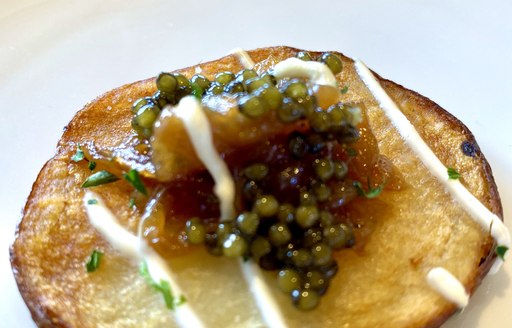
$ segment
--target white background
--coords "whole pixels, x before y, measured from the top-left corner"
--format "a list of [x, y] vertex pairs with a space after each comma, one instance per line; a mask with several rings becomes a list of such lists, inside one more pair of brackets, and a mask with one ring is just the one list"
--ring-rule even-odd
[[[8, 251], [22, 207], [40, 168], [52, 155], [63, 128], [85, 103], [106, 91], [122, 84], [152, 76], [163, 70], [171, 70], [218, 58], [237, 46], [247, 49], [276, 45], [287, 45], [316, 50], [338, 50], [349, 56], [362, 59], [377, 72], [432, 99], [461, 119], [473, 132], [492, 166], [502, 198], [506, 219], [512, 221], [512, 178], [509, 172], [512, 165], [512, 2], [495, 0], [481, 1], [379, 1], [363, 0], [341, 1], [227, 1], [144, 1], [0, 0], [0, 140], [1, 144], [0, 231], [0, 327], [33, 327], [30, 316], [19, 295], [10, 270]], [[464, 313], [448, 323], [445, 327], [511, 327], [508, 318], [512, 305], [511, 266], [510, 260], [497, 275], [487, 278]]]

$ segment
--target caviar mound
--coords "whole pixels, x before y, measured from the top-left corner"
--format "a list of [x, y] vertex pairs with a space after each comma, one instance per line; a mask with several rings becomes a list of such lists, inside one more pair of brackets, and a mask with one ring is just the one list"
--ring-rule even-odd
[[[148, 156], [139, 150], [144, 144], [136, 144], [131, 126], [131, 101], [156, 91], [151, 79], [125, 86], [107, 93], [88, 105], [72, 120], [59, 143], [57, 155], [46, 164], [35, 183], [17, 231], [17, 237], [11, 249], [11, 259], [18, 286], [38, 326], [157, 326], [174, 324], [168, 311], [139, 275], [136, 268], [108, 246], [89, 224], [81, 206], [83, 194], [80, 184], [90, 172], [85, 163], [75, 163], [70, 160], [78, 144], [87, 145], [87, 149], [100, 150], [87, 155], [98, 160], [99, 165], [107, 165], [100, 161], [114, 157], [120, 167], [136, 165], [142, 173], [150, 176], [155, 173]], [[424, 277], [429, 267], [444, 266], [456, 275], [471, 293], [489, 269], [494, 257], [491, 238], [459, 208], [400, 139], [356, 74], [350, 59], [339, 54], [345, 67], [338, 76], [342, 84], [348, 86], [345, 98], [365, 104], [372, 132], [378, 140], [380, 151], [394, 163], [407, 184], [396, 190], [389, 190], [363, 208], [356, 208], [350, 214], [352, 221], [371, 228], [364, 247], [344, 250], [339, 253], [342, 265], [329, 293], [322, 302], [328, 305], [307, 313], [298, 313], [283, 300], [282, 310], [292, 326], [314, 326], [337, 327], [346, 324], [361, 327], [387, 326], [392, 327], [440, 326], [456, 308], [427, 286]], [[501, 203], [488, 164], [480, 152], [473, 157], [465, 155], [461, 148], [462, 143], [476, 145], [473, 135], [459, 121], [429, 100], [390, 81], [380, 79], [382, 85], [445, 165], [457, 168], [466, 187], [492, 211], [502, 217]], [[189, 301], [196, 306], [199, 313], [211, 312], [211, 304], [223, 304], [206, 323], [214, 327], [233, 320], [234, 311], [240, 324], [258, 324], [259, 315], [242, 279], [236, 278], [237, 267], [225, 259], [212, 259], [201, 250], [195, 249], [173, 259], [172, 266], [182, 283], [199, 287], [189, 291]], [[139, 214], [128, 207], [131, 189], [122, 184], [104, 185], [96, 189], [123, 224], [134, 231]], [[270, 58], [276, 61], [295, 56], [299, 50], [285, 47], [257, 49], [249, 52], [255, 63]], [[205, 75], [212, 76], [219, 72], [240, 70], [241, 66], [235, 57], [229, 56], [216, 61], [199, 65]], [[104, 266], [94, 273], [88, 275], [83, 266], [94, 248], [105, 250]], [[217, 279], [224, 282], [223, 290], [206, 293], [208, 282]], [[196, 66], [179, 71], [189, 78], [195, 73]], [[275, 297], [281, 301], [284, 297], [276, 293]]]

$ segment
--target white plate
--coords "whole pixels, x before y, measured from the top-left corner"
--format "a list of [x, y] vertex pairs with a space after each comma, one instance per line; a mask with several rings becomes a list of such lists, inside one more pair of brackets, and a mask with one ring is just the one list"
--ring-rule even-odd
[[[31, 327], [33, 323], [17, 291], [8, 260], [7, 247], [12, 242], [15, 228], [22, 207], [39, 170], [52, 153], [63, 128], [79, 108], [103, 92], [125, 83], [154, 75], [162, 70], [170, 70], [217, 58], [236, 47], [251, 48], [283, 44], [318, 50], [340, 50], [350, 56], [360, 58], [382, 75], [426, 95], [457, 116], [472, 130], [492, 166], [501, 193], [505, 216], [512, 220], [512, 178], [508, 171], [512, 166], [511, 109], [512, 43], [511, 2], [507, 1], [432, 1], [296, 1], [285, 2], [262, 0], [258, 2], [229, 1], [225, 0], [184, 2], [176, 1], [137, 1], [3, 0], [0, 15], [0, 138], [2, 145], [0, 202], [3, 215], [0, 225], [1, 309], [2, 326]], [[510, 285], [511, 261], [500, 273], [486, 279], [465, 311], [444, 326], [449, 327], [508, 327], [509, 310], [512, 306], [512, 289]]]

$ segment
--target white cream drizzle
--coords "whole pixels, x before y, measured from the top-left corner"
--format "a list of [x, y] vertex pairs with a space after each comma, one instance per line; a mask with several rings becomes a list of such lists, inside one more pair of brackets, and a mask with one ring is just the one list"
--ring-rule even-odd
[[[180, 102], [173, 110], [176, 116], [180, 118], [184, 124], [197, 155], [206, 167], [215, 180], [215, 192], [220, 201], [221, 213], [221, 222], [229, 221], [234, 218], [234, 199], [235, 193], [234, 182], [228, 169], [225, 163], [215, 149], [213, 143], [211, 129], [200, 102], [194, 97], [184, 97]], [[262, 278], [261, 269], [256, 265], [246, 265], [240, 261], [242, 271], [264, 320], [269, 327], [281, 328], [286, 326], [277, 306]]]
[[[476, 222], [480, 224], [484, 229], [489, 229], [492, 236], [497, 241], [498, 245], [502, 245], [510, 248], [510, 235], [508, 230], [499, 217], [490, 211], [457, 180], [449, 179], [446, 167], [423, 140], [414, 127], [385, 91], [371, 72], [362, 61], [356, 60], [354, 65], [361, 79], [379, 103], [381, 108], [394, 125], [406, 143], [418, 156], [423, 163], [430, 171], [445, 187], [452, 196], [457, 200]], [[431, 283], [431, 280], [440, 280], [446, 278], [448, 271], [440, 275], [437, 269], [432, 276], [429, 272], [429, 283], [435, 285], [437, 290], [442, 289], [442, 294], [450, 300], [457, 299], [461, 296], [455, 291], [458, 287], [454, 285], [461, 283], [454, 278]], [[496, 273], [503, 263], [502, 259], [498, 258], [491, 269], [491, 273]]]
[[334, 75], [327, 65], [321, 62], [305, 61], [292, 57], [280, 62], [273, 67], [273, 74], [277, 79], [290, 78], [308, 78], [312, 84], [327, 85], [337, 87], [337, 81]]
[[469, 300], [469, 296], [461, 282], [448, 271], [441, 267], [437, 267], [430, 270], [427, 275], [427, 281], [431, 287], [437, 291], [447, 299], [451, 301], [456, 304], [459, 308], [463, 308], [467, 306]]
[[182, 120], [190, 140], [199, 158], [205, 166], [212, 176], [215, 182], [214, 192], [219, 199], [221, 215], [220, 221], [224, 222], [232, 220], [235, 214], [234, 204], [235, 196], [235, 185], [227, 166], [214, 147], [211, 129], [209, 122], [199, 100], [193, 96], [187, 96], [182, 98], [178, 105], [172, 109], [173, 113]]
[[[239, 264], [244, 277], [255, 300], [258, 308], [266, 325], [273, 328], [286, 328], [287, 326], [277, 304], [264, 280], [262, 270], [258, 265], [252, 261], [244, 262], [240, 259]], [[255, 64], [249, 54], [241, 48], [236, 48], [231, 53], [236, 56], [244, 68], [251, 69], [255, 66]]]
[[[157, 252], [146, 243], [144, 239], [136, 236], [119, 224], [115, 216], [106, 206], [100, 196], [88, 190], [84, 195], [83, 202], [90, 222], [101, 235], [108, 241], [110, 245], [124, 256], [138, 264], [142, 261], [146, 261], [149, 275], [157, 284], [163, 280], [168, 282], [174, 296], [183, 295], [183, 294], [173, 275], [164, 259], [159, 256]], [[191, 328], [200, 327], [198, 328], [206, 327], [195, 313], [188, 302], [175, 307], [174, 313], [176, 320], [180, 327]]]
[[240, 48], [235, 48], [229, 53], [235, 55], [240, 62], [244, 68], [251, 69], [256, 65], [248, 53], [244, 50]]
[[284, 319], [275, 300], [272, 296], [268, 286], [264, 280], [263, 273], [258, 264], [250, 260], [246, 262], [240, 260], [239, 264], [245, 279], [255, 299], [257, 305], [262, 315], [264, 322], [268, 327], [277, 328], [283, 328], [287, 327]]

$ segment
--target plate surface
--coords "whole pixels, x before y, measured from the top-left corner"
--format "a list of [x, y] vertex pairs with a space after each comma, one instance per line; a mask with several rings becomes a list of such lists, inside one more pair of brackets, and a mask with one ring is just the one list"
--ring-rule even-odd
[[[0, 291], [0, 316], [4, 327], [34, 327], [29, 314], [18, 292], [11, 271], [7, 250], [12, 241], [21, 209], [40, 168], [52, 155], [63, 128], [85, 103], [106, 91], [122, 84], [152, 76], [163, 70], [170, 70], [221, 57], [235, 47], [252, 48], [276, 45], [287, 45], [316, 50], [339, 50], [349, 56], [362, 59], [381, 75], [431, 98], [459, 118], [471, 129], [492, 167], [501, 195], [508, 227], [512, 227], [512, 176], [508, 173], [512, 165], [511, 99], [512, 53], [512, 3], [508, 1], [385, 1], [303, 1], [283, 2], [263, 0], [256, 2], [228, 1], [133, 1], [3, 0], [0, 15], [0, 141], [4, 150], [0, 165], [2, 174], [0, 236]], [[512, 264], [510, 259], [499, 273], [486, 279], [463, 313], [451, 319], [444, 327], [509, 327], [509, 310], [512, 306]]]

